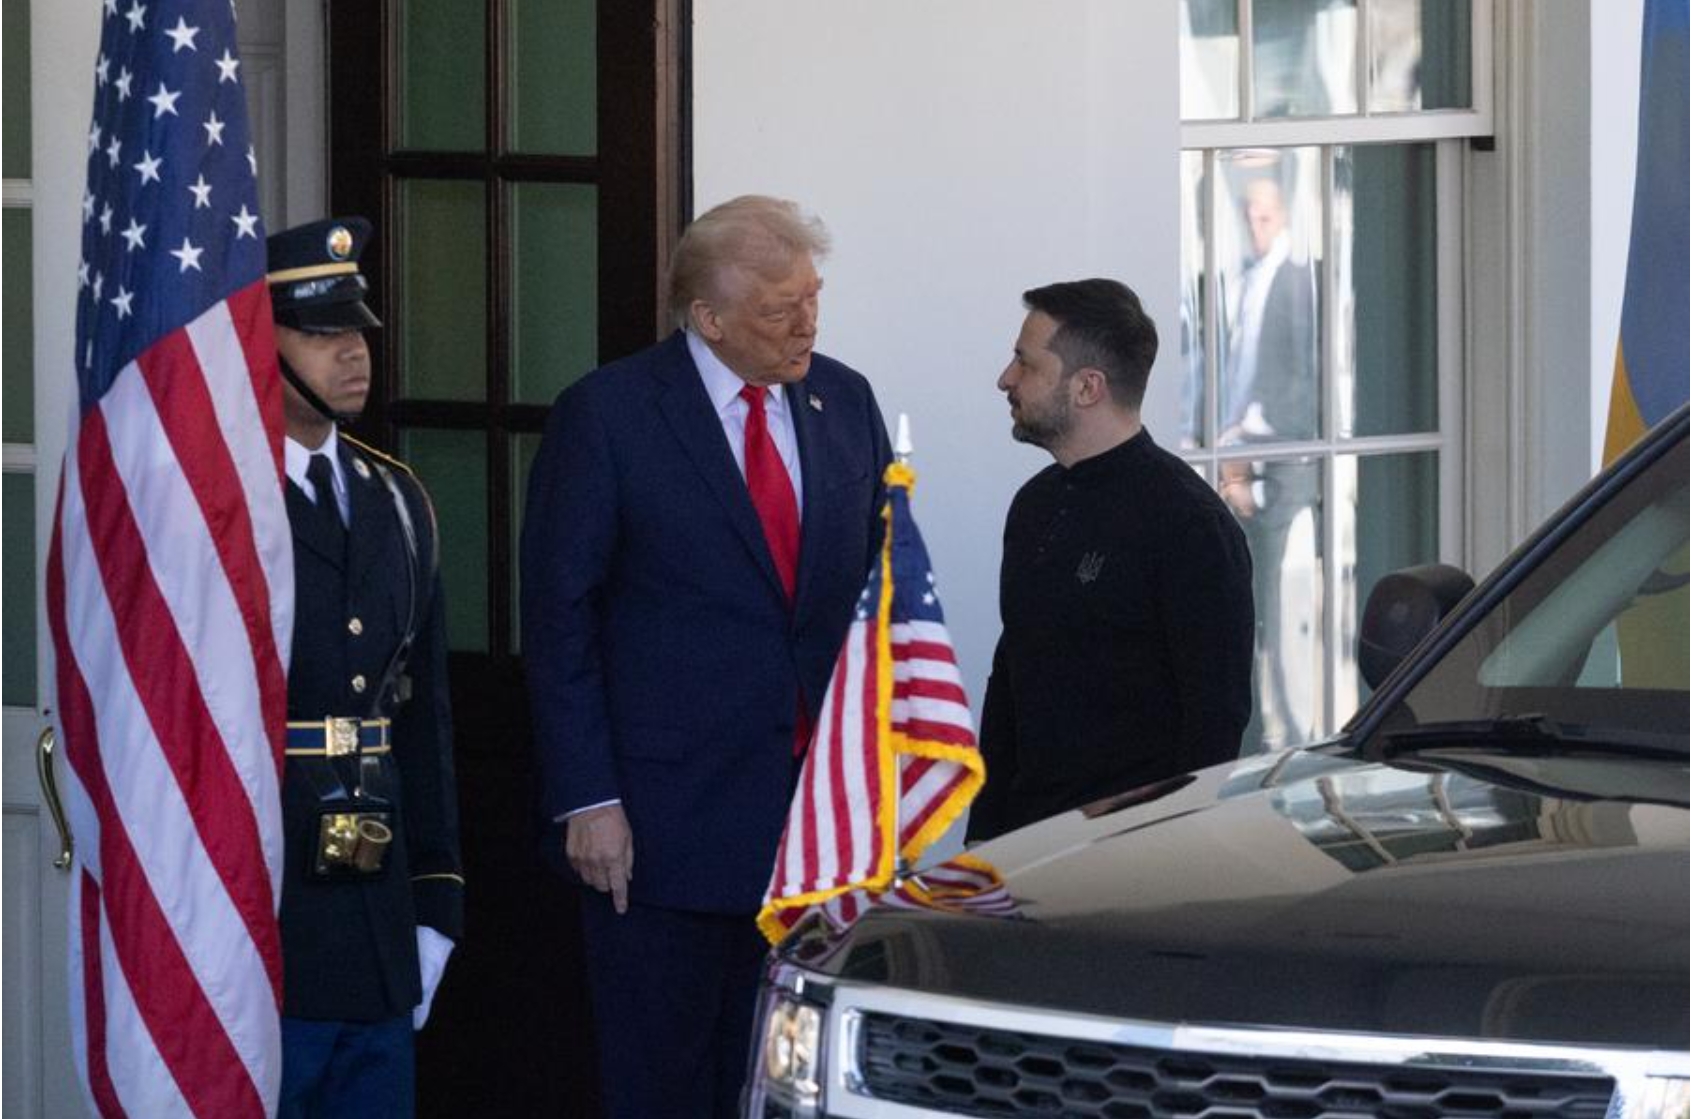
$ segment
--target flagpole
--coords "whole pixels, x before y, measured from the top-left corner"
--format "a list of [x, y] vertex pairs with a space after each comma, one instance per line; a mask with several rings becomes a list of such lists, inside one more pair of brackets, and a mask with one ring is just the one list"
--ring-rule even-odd
[[[893, 886], [902, 885], [910, 876], [910, 868], [899, 841], [902, 832], [899, 811], [901, 798], [895, 792], [893, 814], [893, 841], [896, 849]], [[908, 414], [901, 412], [898, 417], [893, 451], [897, 462], [903, 466], [908, 466], [913, 451]], [[889, 519], [887, 531], [892, 532], [892, 523]]]

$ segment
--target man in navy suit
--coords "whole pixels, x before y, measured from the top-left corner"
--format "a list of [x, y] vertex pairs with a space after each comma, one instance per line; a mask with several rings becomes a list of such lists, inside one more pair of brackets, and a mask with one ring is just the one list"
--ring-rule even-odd
[[547, 816], [563, 825], [565, 855], [584, 886], [583, 924], [608, 1110], [616, 1117], [735, 1116], [747, 1060], [763, 941], [754, 927], [805, 745], [880, 533], [881, 473], [891, 457], [884, 424], [867, 380], [814, 350], [821, 282], [814, 264], [828, 248], [823, 226], [790, 202], [750, 195], [717, 206], [690, 225], [675, 252], [669, 306], [680, 329], [660, 344], [589, 374], [558, 397], [534, 466], [522, 539], [523, 639]]

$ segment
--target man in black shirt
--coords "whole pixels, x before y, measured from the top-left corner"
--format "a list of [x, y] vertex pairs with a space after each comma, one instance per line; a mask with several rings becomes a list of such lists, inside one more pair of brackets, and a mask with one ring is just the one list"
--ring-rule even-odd
[[1243, 534], [1222, 500], [1190, 466], [1155, 444], [1139, 418], [1146, 382], [1157, 351], [1157, 332], [1132, 291], [1114, 280], [1092, 279], [1040, 287], [1023, 294], [1028, 312], [1011, 361], [997, 382], [1010, 401], [1014, 438], [1048, 449], [1056, 461], [1025, 484], [1012, 503], [1005, 529], [1000, 595], [1002, 629], [986, 694], [981, 741], [988, 780], [971, 813], [967, 838], [982, 840], [1120, 791], [1233, 758], [1249, 716], [1254, 624], [1250, 557]]

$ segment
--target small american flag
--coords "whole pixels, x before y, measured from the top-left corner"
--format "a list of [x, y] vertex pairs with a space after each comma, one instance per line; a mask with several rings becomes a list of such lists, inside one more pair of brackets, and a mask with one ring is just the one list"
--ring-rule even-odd
[[230, 0], [104, 0], [82, 217], [75, 365], [81, 400], [63, 466], [47, 571], [48, 612], [55, 652], [56, 711], [69, 765], [66, 800], [77, 847], [70, 908], [71, 1014], [75, 1058], [93, 1111], [102, 1116], [258, 1117], [275, 1114], [280, 1068], [281, 957], [276, 916], [283, 852], [279, 795], [293, 598], [291, 541], [282, 490], [282, 409], [244, 91]]
[[959, 817], [984, 782], [984, 767], [925, 547], [908, 507], [915, 474], [902, 463], [887, 468], [888, 499], [882, 515], [887, 527], [878, 562], [873, 565], [833, 673], [789, 813], [758, 927], [776, 943], [812, 908], [855, 891], [881, 892], [892, 886], [899, 858], [910, 864]]

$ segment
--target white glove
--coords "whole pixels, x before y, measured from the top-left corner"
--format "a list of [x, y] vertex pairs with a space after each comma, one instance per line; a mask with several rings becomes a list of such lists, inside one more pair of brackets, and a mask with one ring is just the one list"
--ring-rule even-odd
[[429, 1015], [433, 999], [449, 957], [455, 946], [452, 940], [431, 927], [417, 926], [418, 951], [422, 996], [421, 1001], [413, 1010], [413, 1030], [421, 1031]]

